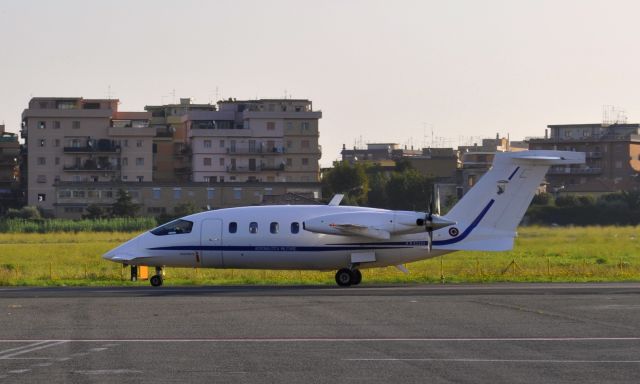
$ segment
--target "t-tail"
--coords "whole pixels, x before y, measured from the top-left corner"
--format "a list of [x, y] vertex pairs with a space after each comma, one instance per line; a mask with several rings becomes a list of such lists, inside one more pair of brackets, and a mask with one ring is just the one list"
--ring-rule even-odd
[[[477, 183], [452, 209], [444, 218], [457, 223], [455, 227], [449, 228], [448, 235], [436, 235], [433, 245], [439, 249], [450, 250], [476, 250], [499, 251], [512, 249], [517, 228], [550, 166], [580, 164], [585, 163], [585, 154], [581, 152], [538, 150], [530, 151], [497, 153], [490, 169]], [[445, 232], [446, 228], [437, 232]]]

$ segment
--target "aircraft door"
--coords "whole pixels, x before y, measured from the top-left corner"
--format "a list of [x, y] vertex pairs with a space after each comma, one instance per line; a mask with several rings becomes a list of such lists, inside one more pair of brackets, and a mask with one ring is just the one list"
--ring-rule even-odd
[[206, 219], [202, 221], [201, 234], [201, 244], [202, 248], [201, 255], [201, 267], [223, 267], [222, 250], [222, 220], [216, 219]]

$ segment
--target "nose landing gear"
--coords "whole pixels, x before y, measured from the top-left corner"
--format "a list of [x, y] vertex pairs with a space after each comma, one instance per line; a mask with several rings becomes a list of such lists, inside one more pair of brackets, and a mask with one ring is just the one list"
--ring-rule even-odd
[[362, 273], [357, 269], [353, 269], [343, 268], [338, 270], [335, 276], [336, 283], [342, 287], [347, 287], [353, 285], [359, 285], [362, 279]]
[[151, 277], [150, 280], [150, 284], [155, 287], [161, 286], [163, 283], [163, 268], [161, 267], [156, 267], [156, 274]]

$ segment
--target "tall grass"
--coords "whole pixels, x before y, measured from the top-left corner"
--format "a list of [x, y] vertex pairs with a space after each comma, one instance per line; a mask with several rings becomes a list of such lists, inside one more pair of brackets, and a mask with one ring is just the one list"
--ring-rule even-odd
[[48, 219], [29, 220], [27, 219], [12, 219], [0, 220], [0, 233], [40, 233], [63, 232], [129, 232], [147, 230], [156, 226], [156, 222], [155, 218], [149, 217], [142, 217], [140, 218], [119, 218], [88, 220]]
[[[424, 260], [406, 265], [411, 273], [406, 275], [394, 268], [363, 269], [363, 284], [380, 283], [439, 283], [443, 275], [446, 282], [547, 281], [640, 281], [640, 227], [593, 227], [559, 228], [527, 227], [521, 228], [514, 249], [508, 252], [457, 252], [438, 258]], [[0, 285], [110, 285], [149, 284], [145, 282], [132, 283], [128, 281], [129, 270], [118, 264], [104, 260], [100, 256], [110, 249], [134, 237], [138, 233], [124, 232], [65, 232], [61, 233], [0, 233]], [[173, 268], [166, 268], [167, 284], [193, 285], [207, 284], [334, 284], [332, 272]]]

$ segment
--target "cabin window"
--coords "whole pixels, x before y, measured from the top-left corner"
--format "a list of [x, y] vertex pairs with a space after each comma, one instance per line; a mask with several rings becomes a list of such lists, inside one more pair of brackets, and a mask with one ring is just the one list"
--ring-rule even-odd
[[291, 233], [293, 234], [297, 234], [299, 231], [300, 226], [298, 222], [292, 222], [291, 225]]
[[193, 222], [181, 219], [179, 219], [163, 225], [152, 230], [151, 233], [158, 236], [180, 234], [186, 234], [191, 232], [193, 226]]
[[277, 234], [279, 231], [279, 224], [276, 222], [271, 222], [270, 225], [270, 232], [273, 234]]
[[237, 231], [237, 222], [230, 222], [229, 225], [228, 229], [229, 233], [236, 233]]
[[252, 234], [256, 234], [258, 230], [258, 223], [256, 222], [251, 222], [249, 226], [249, 232]]

